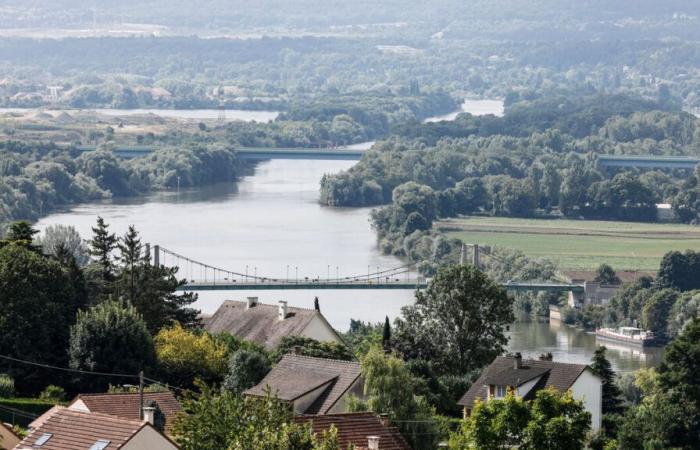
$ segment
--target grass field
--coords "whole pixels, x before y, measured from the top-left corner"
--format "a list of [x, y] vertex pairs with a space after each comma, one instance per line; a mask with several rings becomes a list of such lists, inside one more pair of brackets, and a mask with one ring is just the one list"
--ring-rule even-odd
[[518, 249], [535, 258], [547, 258], [557, 262], [561, 269], [594, 269], [604, 262], [619, 270], [656, 270], [662, 256], [668, 251], [689, 249], [700, 250], [700, 227], [675, 224], [655, 224], [597, 221], [497, 218], [485, 217], [463, 217], [437, 222], [434, 227], [451, 237], [455, 237], [469, 243], [477, 243]]

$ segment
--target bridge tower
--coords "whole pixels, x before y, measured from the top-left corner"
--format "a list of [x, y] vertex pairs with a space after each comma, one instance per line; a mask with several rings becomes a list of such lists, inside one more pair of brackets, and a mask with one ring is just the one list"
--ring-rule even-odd
[[160, 246], [158, 245], [154, 245], [154, 257], [153, 262], [154, 260], [154, 266], [158, 267], [160, 264]]

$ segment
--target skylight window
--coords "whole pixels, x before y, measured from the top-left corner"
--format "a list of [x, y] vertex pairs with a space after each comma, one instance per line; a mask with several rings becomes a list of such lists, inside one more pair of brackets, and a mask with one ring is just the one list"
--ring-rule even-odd
[[40, 437], [38, 438], [34, 445], [36, 447], [44, 445], [53, 435], [52, 433], [45, 433]]
[[90, 446], [90, 450], [103, 450], [110, 444], [110, 440], [98, 440], [91, 448]]

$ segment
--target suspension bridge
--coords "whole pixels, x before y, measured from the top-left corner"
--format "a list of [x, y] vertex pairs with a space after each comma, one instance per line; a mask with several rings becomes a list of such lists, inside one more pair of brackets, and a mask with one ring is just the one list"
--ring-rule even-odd
[[[371, 289], [412, 290], [423, 289], [428, 286], [430, 279], [418, 275], [415, 270], [416, 262], [388, 269], [372, 271], [368, 268], [367, 273], [339, 276], [338, 266], [335, 267], [335, 277], [331, 277], [331, 265], [327, 266], [326, 277], [314, 276], [299, 276], [298, 267], [287, 266], [286, 277], [260, 275], [254, 266], [252, 273], [247, 265], [245, 271], [236, 271], [220, 268], [188, 257], [167, 249], [158, 245], [153, 245], [153, 264], [179, 267], [179, 276], [185, 276], [186, 284], [180, 287], [180, 291], [221, 291], [244, 290], [356, 290]], [[529, 281], [509, 281], [501, 284], [509, 291], [534, 291], [583, 293], [585, 288], [582, 284]], [[470, 262], [478, 267], [480, 263], [479, 245], [472, 245], [472, 258]], [[146, 257], [151, 259], [151, 246], [146, 244]], [[462, 262], [466, 262], [466, 245], [462, 251]]]

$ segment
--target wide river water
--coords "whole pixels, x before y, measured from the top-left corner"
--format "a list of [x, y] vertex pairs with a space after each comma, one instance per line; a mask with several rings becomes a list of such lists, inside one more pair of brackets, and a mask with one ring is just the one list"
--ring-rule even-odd
[[[319, 181], [322, 175], [348, 169], [354, 161], [302, 161], [274, 160], [260, 163], [250, 175], [244, 177], [236, 184], [222, 184], [179, 192], [163, 192], [141, 198], [85, 204], [44, 218], [36, 226], [41, 230], [51, 224], [71, 224], [87, 239], [98, 215], [105, 219], [114, 233], [123, 234], [130, 224], [134, 224], [142, 235], [143, 241], [159, 245], [195, 260], [233, 271], [277, 278], [350, 276], [403, 265], [398, 258], [382, 255], [377, 248], [375, 235], [369, 224], [369, 208], [327, 208], [318, 203]], [[315, 295], [319, 297], [322, 312], [336, 329], [347, 330], [351, 318], [380, 323], [387, 315], [391, 320], [400, 313], [401, 307], [414, 301], [411, 291], [377, 290], [285, 290], [281, 291], [215, 291], [201, 292], [196, 306], [206, 313], [213, 313], [224, 299], [243, 299], [247, 296], [258, 296], [261, 302], [272, 303], [285, 299], [292, 306], [312, 308]], [[588, 363], [596, 347], [595, 335], [554, 323], [514, 323], [509, 332], [511, 349], [532, 357], [551, 351], [556, 361]], [[622, 371], [659, 363], [659, 351], [643, 352], [622, 347], [610, 348], [609, 355], [615, 367]], [[175, 258], [166, 258], [162, 263], [180, 266], [182, 278], [201, 278], [201, 273]]]

